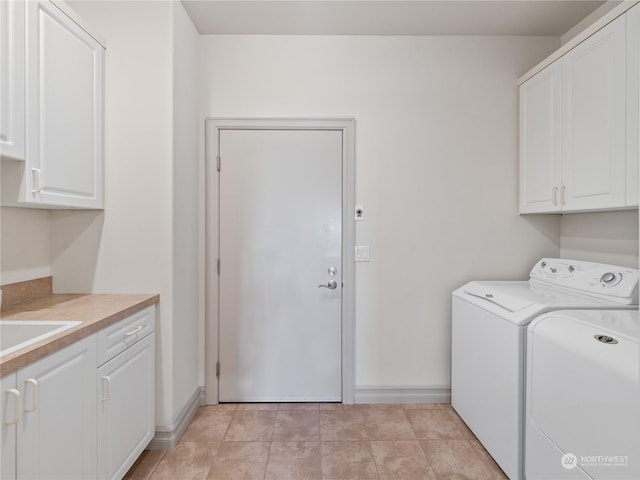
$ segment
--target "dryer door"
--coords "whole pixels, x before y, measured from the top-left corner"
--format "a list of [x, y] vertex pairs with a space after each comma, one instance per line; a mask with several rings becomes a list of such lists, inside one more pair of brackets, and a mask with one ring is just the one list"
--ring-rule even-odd
[[638, 339], [579, 319], [581, 312], [553, 312], [543, 316], [529, 326], [527, 369], [527, 433], [525, 467], [527, 478], [584, 478], [585, 472], [590, 478], [606, 480], [640, 478], [638, 452], [640, 448], [638, 427], [640, 401], [638, 371]]

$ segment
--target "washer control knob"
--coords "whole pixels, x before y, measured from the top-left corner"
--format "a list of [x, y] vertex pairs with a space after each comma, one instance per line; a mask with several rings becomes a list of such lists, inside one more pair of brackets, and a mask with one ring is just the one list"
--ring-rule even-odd
[[603, 274], [600, 280], [601, 282], [605, 284], [609, 284], [613, 283], [616, 279], [616, 275], [615, 274], [611, 272], [606, 272], [608, 273]]

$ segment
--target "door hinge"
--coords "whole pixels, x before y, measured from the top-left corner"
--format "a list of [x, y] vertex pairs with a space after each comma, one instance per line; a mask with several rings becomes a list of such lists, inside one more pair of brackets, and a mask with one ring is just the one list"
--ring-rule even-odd
[[217, 171], [220, 172], [221, 168], [221, 158], [219, 154], [217, 157]]
[[217, 271], [218, 276], [220, 273], [220, 259], [217, 259], [217, 267], [216, 265]]
[[220, 362], [216, 362], [216, 377], [219, 377], [220, 375]]

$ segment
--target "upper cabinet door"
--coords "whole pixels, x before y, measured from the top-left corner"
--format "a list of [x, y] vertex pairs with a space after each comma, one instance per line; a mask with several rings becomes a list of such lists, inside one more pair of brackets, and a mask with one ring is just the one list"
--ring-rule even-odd
[[557, 212], [561, 210], [560, 200], [561, 172], [561, 61], [558, 60], [520, 86], [520, 149], [519, 153], [520, 165], [520, 213]]
[[561, 194], [564, 212], [624, 207], [626, 203], [625, 191], [625, 18], [622, 15], [562, 57], [562, 119], [563, 149], [562, 153], [563, 173], [563, 187]]
[[0, 1], [0, 144], [0, 156], [20, 160], [25, 160], [25, 16], [25, 3], [21, 1]]
[[627, 46], [627, 142], [627, 177], [626, 194], [628, 206], [639, 206], [639, 180], [640, 138], [640, 13], [640, 4], [626, 12]]
[[28, 130], [26, 188], [27, 202], [85, 208], [102, 208], [102, 106], [103, 50], [102, 46], [53, 4], [47, 1], [27, 2], [27, 41], [28, 75], [27, 92]]

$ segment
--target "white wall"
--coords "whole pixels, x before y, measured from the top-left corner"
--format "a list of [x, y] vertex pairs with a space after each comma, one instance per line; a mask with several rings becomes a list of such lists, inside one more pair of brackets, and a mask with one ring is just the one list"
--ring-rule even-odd
[[[184, 405], [175, 403], [193, 393], [197, 384], [189, 391], [176, 392], [176, 381], [183, 389], [191, 377], [183, 359], [176, 360], [189, 346], [182, 345], [183, 337], [175, 337], [176, 330], [194, 323], [197, 332], [197, 319], [189, 318], [191, 311], [181, 314], [180, 309], [188, 299], [180, 295], [179, 283], [189, 281], [180, 277], [184, 272], [174, 272], [174, 214], [184, 204], [174, 201], [174, 156], [184, 154], [180, 161], [189, 162], [183, 144], [190, 128], [174, 128], [174, 31], [182, 23], [174, 18], [181, 4], [160, 1], [104, 2], [71, 1], [70, 5], [107, 40], [105, 74], [105, 212], [54, 212], [52, 224], [52, 263], [55, 292], [160, 293], [160, 303], [157, 336], [157, 426], [170, 426]], [[181, 51], [180, 41], [176, 40], [176, 52]], [[197, 362], [191, 368], [197, 373]], [[179, 120], [184, 113], [176, 113]], [[175, 189], [182, 188], [179, 181]]]
[[561, 256], [565, 258], [600, 262], [635, 268], [639, 268], [639, 240], [638, 235], [639, 223], [637, 210], [630, 211], [572, 214], [563, 215], [561, 221]]
[[51, 275], [51, 215], [49, 211], [42, 210], [2, 207], [0, 211], [0, 285], [3, 285], [45, 277]]
[[543, 255], [559, 255], [559, 216], [517, 216], [517, 97], [516, 78], [559, 46], [558, 38], [498, 37], [368, 37], [202, 36], [200, 42], [201, 116], [272, 117], [356, 117], [356, 203], [364, 204], [366, 221], [357, 223], [357, 243], [371, 245], [371, 262], [356, 264], [356, 385], [361, 386], [442, 386], [450, 384], [450, 292], [471, 279], [524, 279], [533, 263]]
[[204, 311], [201, 305], [200, 293], [199, 230], [200, 215], [199, 208], [199, 170], [200, 164], [198, 154], [199, 137], [198, 120], [198, 34], [182, 5], [178, 3], [174, 7], [173, 28], [173, 107], [174, 111], [173, 180], [173, 272], [174, 278], [173, 339], [174, 373], [173, 389], [174, 405], [179, 406], [184, 405], [202, 383], [199, 374], [199, 334], [200, 312]]

